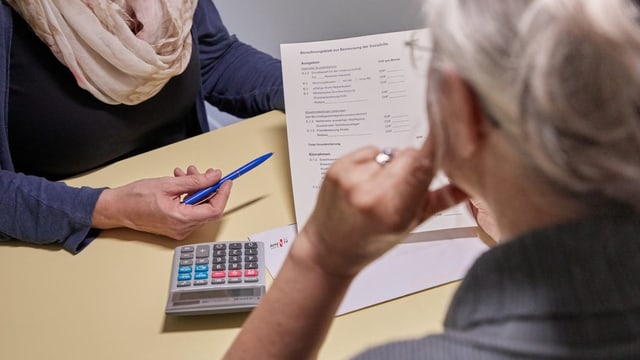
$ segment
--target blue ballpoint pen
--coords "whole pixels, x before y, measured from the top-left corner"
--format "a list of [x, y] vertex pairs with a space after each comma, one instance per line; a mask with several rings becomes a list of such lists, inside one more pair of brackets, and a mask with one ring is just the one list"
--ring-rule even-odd
[[186, 196], [183, 200], [183, 204], [194, 205], [199, 204], [209, 199], [219, 188], [225, 181], [235, 179], [259, 165], [272, 156], [273, 152], [269, 152], [253, 160], [234, 171], [221, 178], [217, 183], [212, 186], [200, 190], [190, 195]]

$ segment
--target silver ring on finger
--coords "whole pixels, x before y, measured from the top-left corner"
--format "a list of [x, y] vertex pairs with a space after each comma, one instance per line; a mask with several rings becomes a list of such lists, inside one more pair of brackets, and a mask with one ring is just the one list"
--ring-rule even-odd
[[393, 149], [389, 147], [385, 147], [376, 155], [374, 159], [376, 163], [377, 163], [382, 166], [386, 165], [388, 163], [392, 160], [393, 156]]

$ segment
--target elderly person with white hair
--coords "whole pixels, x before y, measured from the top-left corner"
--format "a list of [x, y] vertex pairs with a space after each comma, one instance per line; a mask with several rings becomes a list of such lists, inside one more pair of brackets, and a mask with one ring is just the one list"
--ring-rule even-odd
[[[316, 357], [343, 295], [360, 270], [403, 239], [412, 227], [435, 213], [469, 197], [481, 202], [493, 214], [500, 244], [482, 255], [469, 271], [452, 300], [442, 334], [380, 345], [357, 356], [363, 359], [531, 359], [640, 358], [640, 216], [640, 11], [635, 0], [428, 0], [426, 8], [434, 45], [429, 71], [428, 107], [431, 133], [421, 149], [397, 149], [384, 167], [373, 161], [379, 150], [373, 147], [362, 148], [336, 161], [326, 176], [315, 211], [298, 236], [278, 277], [244, 325], [226, 358], [303, 359]], [[432, 192], [427, 186], [438, 168], [447, 174], [452, 184]]]

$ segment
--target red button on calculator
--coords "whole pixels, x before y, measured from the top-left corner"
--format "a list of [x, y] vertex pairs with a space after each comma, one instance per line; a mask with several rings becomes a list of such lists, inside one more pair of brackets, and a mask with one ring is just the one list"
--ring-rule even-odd
[[245, 276], [248, 277], [253, 277], [258, 276], [258, 270], [256, 269], [249, 269], [245, 270]]

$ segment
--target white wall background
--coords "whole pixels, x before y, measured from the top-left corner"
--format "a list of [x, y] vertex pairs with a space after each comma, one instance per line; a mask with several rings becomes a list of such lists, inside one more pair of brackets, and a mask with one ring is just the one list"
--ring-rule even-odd
[[[424, 18], [422, 10], [422, 0], [256, 0], [213, 0], [229, 32], [237, 35], [240, 40], [276, 57], [280, 57], [279, 47], [281, 43], [290, 43], [333, 39], [415, 29], [424, 27]], [[209, 121], [212, 129], [227, 125], [239, 120], [222, 112], [212, 107], [208, 107]]]

